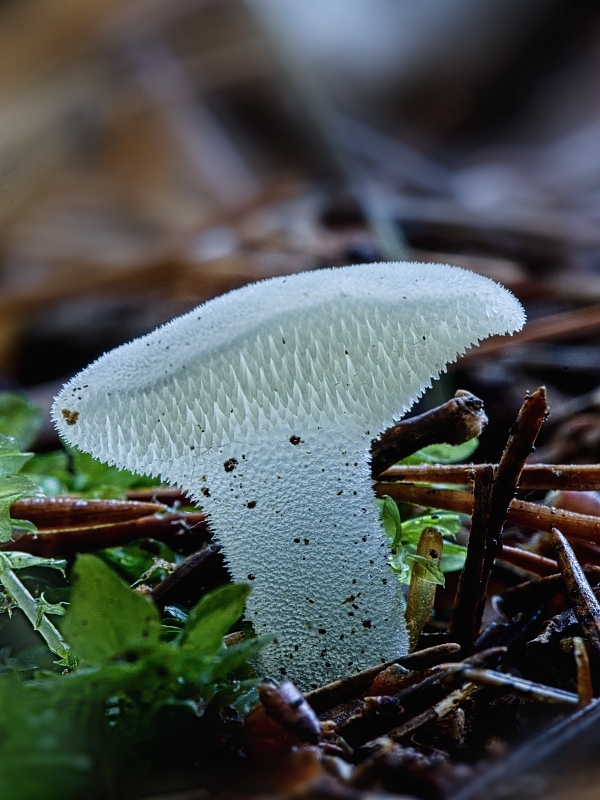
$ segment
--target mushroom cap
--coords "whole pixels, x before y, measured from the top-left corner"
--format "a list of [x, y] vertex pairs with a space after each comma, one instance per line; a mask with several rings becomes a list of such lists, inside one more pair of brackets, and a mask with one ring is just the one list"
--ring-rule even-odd
[[199, 481], [211, 459], [223, 464], [221, 454], [234, 442], [259, 443], [275, 431], [332, 430], [371, 438], [401, 417], [445, 366], [483, 338], [520, 329], [526, 320], [522, 307], [510, 292], [485, 277], [448, 265], [393, 262], [326, 269], [271, 279], [240, 288], [210, 301], [149, 334], [104, 355], [66, 384], [56, 399], [51, 414], [62, 436], [70, 443], [111, 464], [180, 485], [197, 500], [201, 500]]

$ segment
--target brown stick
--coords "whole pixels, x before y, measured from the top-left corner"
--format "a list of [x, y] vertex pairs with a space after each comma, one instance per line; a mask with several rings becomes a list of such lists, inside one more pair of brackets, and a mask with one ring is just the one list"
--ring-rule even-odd
[[453, 444], [461, 444], [480, 435], [485, 428], [488, 421], [483, 408], [483, 401], [466, 391], [458, 391], [453, 399], [433, 409], [418, 416], [402, 421], [382, 434], [372, 442], [372, 474], [376, 476], [398, 461], [426, 446], [442, 443]]
[[[507, 522], [530, 529], [550, 532], [557, 524], [567, 538], [577, 538], [600, 544], [600, 517], [587, 515], [541, 506], [521, 500], [511, 500]], [[467, 514], [472, 514], [473, 496], [471, 491], [439, 489], [417, 486], [410, 484], [398, 484], [376, 483], [375, 488], [379, 496], [388, 495], [397, 501]]]
[[225, 562], [219, 544], [211, 543], [204, 548], [192, 554], [176, 569], [160, 583], [152, 589], [150, 595], [156, 604], [162, 609], [167, 605], [175, 602], [191, 590], [203, 588], [208, 589], [227, 581], [229, 577], [225, 566]]
[[479, 472], [474, 484], [472, 522], [471, 531], [465, 564], [460, 577], [450, 623], [449, 637], [460, 644], [463, 654], [470, 652], [479, 630], [481, 620], [480, 611], [482, 586], [485, 582], [484, 593], [488, 582], [485, 574], [486, 552], [490, 545], [487, 535], [491, 510], [494, 469], [490, 466]]
[[572, 639], [573, 645], [574, 656], [577, 672], [577, 691], [579, 699], [579, 707], [582, 708], [588, 705], [593, 699], [593, 685], [589, 658], [584, 640], [577, 636]]
[[324, 711], [355, 697], [367, 690], [380, 672], [393, 664], [399, 664], [407, 669], [420, 670], [434, 666], [458, 654], [460, 648], [458, 644], [452, 643], [445, 643], [404, 656], [392, 661], [377, 665], [354, 675], [336, 681], [314, 690], [308, 692], [304, 695], [318, 714]]
[[[519, 490], [558, 490], [588, 491], [600, 489], [600, 464], [580, 465], [555, 465], [534, 464], [524, 465], [519, 482]], [[448, 465], [433, 465], [421, 464], [412, 466], [408, 465], [395, 465], [378, 476], [380, 481], [389, 481], [393, 480], [413, 482], [457, 484], [468, 485], [479, 470], [484, 468], [486, 464]]]
[[585, 635], [593, 657], [597, 664], [600, 660], [600, 604], [596, 598], [571, 547], [566, 539], [558, 529], [554, 528], [552, 532], [552, 541], [557, 554], [557, 560], [573, 609]]
[[186, 549], [197, 549], [210, 535], [207, 528], [205, 516], [201, 514], [170, 513], [150, 516], [113, 524], [84, 526], [73, 528], [60, 528], [53, 530], [39, 530], [34, 533], [26, 533], [16, 534], [10, 542], [0, 548], [2, 550], [16, 550], [47, 557], [69, 556], [79, 552], [88, 552], [103, 548], [122, 545], [140, 538], [154, 538], [174, 546], [186, 544]]
[[501, 552], [498, 559], [512, 565], [538, 576], [542, 577], [557, 574], [558, 570], [558, 566], [555, 560], [547, 558], [536, 553], [503, 544]]
[[59, 497], [27, 498], [15, 502], [11, 508], [11, 516], [16, 519], [25, 519], [34, 523], [38, 528], [47, 529], [74, 527], [122, 522], [147, 516], [165, 511], [165, 506], [160, 503], [97, 499], [84, 499], [80, 497], [58, 496]]
[[[545, 387], [540, 387], [525, 399], [510, 434], [496, 471], [492, 493], [492, 504], [490, 514], [490, 522], [495, 528], [493, 536], [497, 552], [501, 546], [501, 532], [505, 522], [510, 503], [514, 496], [526, 458], [530, 455], [540, 429], [549, 412]], [[489, 554], [492, 561], [497, 553]]]
[[541, 387], [526, 398], [520, 410], [497, 468], [489, 466], [479, 472], [474, 483], [473, 511], [467, 556], [460, 580], [451, 619], [449, 633], [451, 638], [459, 642], [464, 652], [471, 652], [480, 627], [487, 594], [487, 587], [495, 558], [502, 549], [502, 532], [524, 463], [531, 450], [548, 411], [545, 388]]

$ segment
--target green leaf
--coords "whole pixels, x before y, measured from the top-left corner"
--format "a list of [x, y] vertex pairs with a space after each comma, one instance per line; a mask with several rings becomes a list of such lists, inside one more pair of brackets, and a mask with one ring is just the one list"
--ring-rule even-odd
[[48, 602], [45, 598], [43, 592], [37, 601], [37, 606], [38, 610], [35, 628], [38, 629], [42, 622], [44, 615], [51, 614], [61, 616], [65, 615], [64, 603], [53, 604]]
[[465, 561], [467, 552], [467, 548], [461, 545], [444, 540], [444, 544], [440, 566], [443, 572], [445, 573], [457, 571], [463, 568]]
[[63, 450], [40, 454], [35, 454], [22, 469], [21, 473], [33, 479], [47, 496], [53, 496], [73, 490], [72, 484], [73, 477], [69, 470], [69, 455]]
[[[138, 581], [144, 576], [145, 582], [148, 573], [153, 573], [157, 563], [161, 561], [176, 563], [176, 558], [171, 549], [164, 543], [153, 540], [144, 540], [125, 545], [101, 550], [97, 554], [100, 558], [110, 565], [131, 585]], [[160, 574], [152, 576], [156, 579], [160, 578], [164, 579], [168, 573], [167, 570], [162, 570]]]
[[62, 628], [65, 637], [80, 658], [93, 664], [100, 664], [132, 650], [148, 648], [158, 643], [160, 628], [160, 621], [157, 609], [146, 597], [132, 590], [100, 559], [91, 555], [78, 556], [73, 572], [74, 586], [70, 605]]
[[10, 568], [14, 570], [37, 567], [45, 567], [59, 570], [64, 576], [67, 563], [66, 559], [58, 559], [36, 556], [25, 552], [13, 551], [6, 551], [2, 554], [10, 563]]
[[30, 460], [33, 454], [31, 453], [22, 453], [18, 443], [13, 437], [0, 435], [0, 477], [9, 475], [13, 475], [19, 472], [26, 462]]
[[42, 427], [43, 413], [40, 407], [30, 401], [23, 395], [12, 392], [0, 392], [0, 434], [13, 437], [17, 441], [19, 448], [26, 449], [32, 445]]
[[134, 486], [150, 486], [155, 485], [155, 480], [140, 476], [127, 470], [122, 470], [99, 461], [90, 455], [72, 447], [67, 447], [68, 451], [71, 456], [73, 473], [72, 486], [74, 491], [81, 492], [90, 497], [98, 497], [102, 499], [119, 499], [124, 497], [125, 490]]
[[462, 525], [460, 515], [453, 512], [441, 511], [434, 511], [411, 518], [402, 523], [402, 543], [418, 544], [419, 539], [423, 530], [428, 527], [433, 527], [440, 531], [443, 537], [454, 537], [460, 532]]
[[204, 656], [215, 656], [222, 647], [223, 637], [231, 627], [242, 615], [246, 599], [250, 591], [250, 587], [246, 584], [229, 584], [218, 588], [203, 597], [191, 611], [182, 633], [181, 646], [185, 649]]
[[33, 481], [26, 477], [21, 475], [5, 475], [0, 478], [0, 543], [8, 542], [11, 538], [12, 534], [12, 524], [10, 518], [10, 509], [13, 504], [24, 497], [35, 496], [39, 496], [40, 492], [39, 487]]
[[421, 463], [438, 464], [446, 464], [464, 461], [471, 457], [479, 445], [479, 441], [476, 437], [459, 445], [439, 444], [431, 445], [415, 452], [415, 453], [398, 463], [409, 465], [416, 465]]
[[432, 562], [424, 556], [415, 555], [411, 554], [407, 554], [405, 559], [408, 564], [412, 566], [418, 564], [422, 567], [421, 574], [421, 579], [428, 582], [444, 586], [445, 584], [445, 577], [440, 567]]
[[383, 527], [386, 534], [390, 540], [392, 549], [396, 547], [400, 544], [402, 533], [402, 525], [399, 511], [396, 502], [390, 497], [386, 495], [382, 498], [376, 501], [380, 510], [380, 516]]
[[261, 650], [273, 640], [273, 636], [268, 635], [247, 639], [222, 650], [212, 669], [210, 677], [212, 681], [225, 678], [228, 675], [238, 669], [250, 659], [257, 655]]

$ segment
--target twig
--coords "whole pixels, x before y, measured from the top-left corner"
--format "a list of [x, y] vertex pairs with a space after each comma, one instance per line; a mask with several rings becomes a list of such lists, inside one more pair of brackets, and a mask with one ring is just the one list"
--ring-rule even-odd
[[491, 522], [497, 529], [498, 548], [500, 545], [500, 538], [509, 505], [515, 493], [526, 460], [532, 451], [539, 431], [549, 412], [545, 387], [540, 387], [525, 399], [515, 422], [495, 473], [495, 477], [492, 497]]
[[467, 697], [477, 690], [475, 684], [469, 682], [462, 687], [451, 692], [445, 697], [430, 708], [409, 720], [402, 725], [392, 730], [387, 734], [387, 738], [397, 741], [414, 732], [424, 725], [430, 722], [437, 721], [456, 709]]
[[538, 576], [544, 577], [556, 574], [558, 570], [557, 562], [536, 553], [503, 544], [498, 560], [505, 562]]
[[[581, 465], [565, 464], [554, 465], [538, 464], [527, 465], [523, 467], [519, 481], [519, 490], [557, 490], [590, 491], [600, 488], [600, 464]], [[420, 483], [469, 485], [478, 471], [485, 468], [486, 464], [448, 465], [435, 465], [421, 464], [419, 465], [394, 465], [378, 476], [380, 481], [389, 481], [394, 480]]]
[[25, 498], [14, 503], [11, 509], [11, 516], [18, 519], [26, 519], [41, 529], [68, 528], [82, 527], [100, 524], [117, 523], [149, 516], [166, 510], [165, 505], [154, 502], [144, 502], [97, 499], [87, 499], [69, 496], [58, 496], [56, 497], [40, 497]]
[[566, 586], [568, 595], [572, 603], [573, 609], [583, 631], [590, 648], [593, 657], [596, 662], [600, 661], [600, 606], [569, 543], [558, 529], [554, 528], [552, 532], [552, 541], [557, 554], [557, 561]]
[[[523, 500], [511, 500], [506, 522], [531, 529], [550, 532], [557, 525], [568, 538], [577, 538], [593, 542], [600, 543], [600, 517], [581, 514], [553, 508], [541, 506]], [[378, 483], [374, 484], [378, 496], [388, 495], [397, 501], [467, 514], [472, 514], [473, 498], [471, 491], [439, 489], [408, 484]]]
[[486, 534], [489, 527], [494, 476], [494, 469], [489, 465], [488, 468], [479, 472], [474, 484], [472, 524], [466, 559], [459, 581], [449, 629], [449, 636], [460, 643], [463, 652], [470, 650], [477, 636], [481, 622], [481, 596], [485, 597], [487, 578], [485, 574], [486, 552], [490, 545]]
[[170, 507], [176, 504], [181, 504], [192, 505], [192, 502], [179, 487], [169, 486], [157, 486], [147, 488], [127, 490], [126, 494], [127, 500], [154, 502], [161, 503]]
[[380, 672], [394, 664], [399, 664], [407, 669], [420, 670], [431, 667], [459, 653], [460, 645], [453, 643], [446, 643], [425, 649], [373, 667], [306, 693], [305, 696], [317, 713], [333, 708], [334, 706], [358, 696], [366, 691]]
[[204, 514], [173, 513], [155, 514], [150, 516], [113, 524], [39, 530], [34, 533], [25, 532], [15, 534], [12, 541], [3, 546], [2, 550], [17, 550], [47, 557], [72, 555], [78, 552], [88, 552], [103, 548], [122, 545], [140, 538], [154, 538], [167, 543], [174, 547], [186, 544], [188, 551], [196, 549], [210, 537]]
[[[370, 737], [364, 747], [368, 749], [378, 745], [377, 739], [383, 735], [404, 716], [411, 717], [392, 731], [391, 736], [404, 735], [412, 730], [410, 723], [414, 721], [414, 729], [437, 717], [436, 706], [441, 710], [453, 695], [448, 695], [445, 685], [447, 678], [453, 674], [446, 663], [429, 671], [417, 682], [401, 690], [390, 698], [390, 707], [387, 715], [374, 714], [350, 718], [338, 728], [339, 733], [352, 745], [356, 745], [365, 740], [365, 736]], [[461, 665], [478, 667], [497, 660], [500, 655], [506, 652], [506, 648], [490, 648], [464, 660]], [[420, 711], [427, 703], [427, 709]]]
[[577, 706], [579, 699], [576, 694], [492, 670], [473, 667], [462, 663], [441, 666], [446, 672], [458, 674], [461, 678], [471, 682], [485, 685], [503, 687], [507, 689], [524, 695], [534, 700], [553, 703], [563, 703]]
[[574, 656], [577, 670], [577, 691], [579, 699], [579, 707], [582, 708], [588, 705], [593, 699], [593, 687], [589, 659], [585, 643], [581, 637], [575, 636], [572, 640]]
[[225, 563], [219, 544], [211, 543], [201, 550], [191, 555], [175, 570], [151, 590], [150, 596], [161, 609], [174, 602], [191, 589], [212, 588], [218, 584], [226, 582], [229, 577], [225, 567]]
[[468, 392], [459, 390], [453, 399], [437, 407], [418, 416], [402, 421], [386, 431], [377, 439], [372, 441], [372, 473], [375, 477], [403, 458], [426, 446], [442, 443], [451, 444], [461, 444], [480, 435], [485, 428], [488, 421], [483, 408], [483, 401]]
[[541, 387], [524, 400], [497, 468], [488, 467], [477, 475], [474, 484], [472, 522], [466, 561], [461, 575], [449, 629], [450, 637], [460, 643], [464, 650], [471, 650], [479, 631], [487, 594], [487, 587], [494, 561], [502, 548], [502, 532], [508, 513], [509, 506], [515, 493], [523, 466], [532, 449], [538, 433], [548, 413], [545, 387]]

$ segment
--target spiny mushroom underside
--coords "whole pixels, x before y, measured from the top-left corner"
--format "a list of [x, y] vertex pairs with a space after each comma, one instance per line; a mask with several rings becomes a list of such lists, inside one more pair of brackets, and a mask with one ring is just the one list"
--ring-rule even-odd
[[258, 631], [276, 633], [279, 643], [267, 651], [262, 665], [276, 678], [283, 671], [305, 689], [405, 652], [406, 637], [400, 590], [387, 563], [386, 543], [377, 516], [369, 474], [368, 452], [371, 439], [399, 418], [448, 363], [485, 336], [516, 330], [523, 324], [523, 311], [513, 296], [487, 279], [445, 265], [371, 264], [280, 278], [245, 287], [208, 303], [152, 333], [103, 356], [65, 386], [55, 402], [53, 416], [65, 439], [101, 459], [181, 486], [208, 511], [214, 532], [223, 544], [233, 577], [253, 584], [248, 613]]

